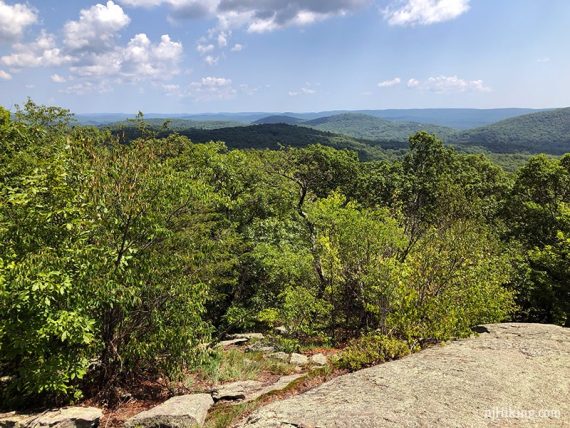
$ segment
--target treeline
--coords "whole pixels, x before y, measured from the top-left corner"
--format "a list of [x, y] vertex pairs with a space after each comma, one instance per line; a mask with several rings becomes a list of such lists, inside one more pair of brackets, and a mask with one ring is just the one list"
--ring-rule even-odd
[[109, 132], [70, 125], [71, 116], [66, 110], [37, 106], [30, 101], [12, 117], [3, 109], [0, 119], [0, 383], [0, 401], [6, 405], [74, 400], [85, 394], [113, 399], [118, 387], [137, 376], [175, 378], [208, 357], [201, 345], [228, 332], [251, 330], [269, 331], [280, 325], [288, 330], [282, 346], [290, 348], [302, 344], [341, 345], [356, 338], [369, 347], [416, 349], [433, 342], [469, 335], [474, 325], [510, 319], [568, 324], [570, 267], [570, 155], [559, 160], [535, 156], [512, 177], [482, 155], [464, 155], [444, 146], [436, 137], [422, 132], [411, 137], [409, 151], [402, 161], [360, 162], [354, 152], [317, 145], [301, 148], [229, 151], [223, 143], [195, 144], [177, 133], [159, 139], [141, 124], [141, 137], [123, 145]]
[[[158, 126], [155, 121], [140, 118], [142, 120], [116, 124], [110, 127], [112, 134], [117, 137], [119, 141], [126, 144], [150, 132], [157, 138], [165, 138], [173, 134], [185, 136], [195, 143], [201, 143], [223, 141], [228, 148], [235, 149], [265, 149], [278, 150], [282, 147], [293, 147], [300, 148], [315, 144], [319, 144], [339, 149], [348, 149], [356, 152], [361, 160], [387, 159], [391, 154], [384, 149], [401, 149], [408, 146], [401, 141], [391, 141], [375, 142], [305, 127], [278, 123], [205, 129], [201, 129], [192, 127], [178, 128], [168, 121], [163, 121], [162, 125]], [[140, 128], [143, 123], [146, 128]]]

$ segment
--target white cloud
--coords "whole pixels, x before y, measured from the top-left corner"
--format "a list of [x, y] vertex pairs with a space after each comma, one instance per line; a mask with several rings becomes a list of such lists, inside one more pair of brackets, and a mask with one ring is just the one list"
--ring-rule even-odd
[[214, 50], [215, 48], [214, 44], [198, 43], [196, 50], [201, 54], [205, 54], [210, 52]]
[[56, 36], [42, 31], [35, 41], [27, 44], [19, 43], [14, 44], [12, 53], [1, 57], [0, 62], [5, 65], [13, 69], [37, 67], [42, 67], [59, 66], [70, 63], [73, 59], [71, 56], [64, 53], [57, 47], [55, 37]]
[[469, 6], [470, 0], [398, 0], [392, 2], [392, 5], [387, 7], [383, 12], [384, 16], [390, 25], [410, 26], [419, 25], [429, 25], [451, 20], [456, 18], [469, 10]]
[[11, 80], [12, 78], [11, 74], [5, 71], [0, 69], [0, 79], [5, 80]]
[[395, 78], [390, 80], [386, 80], [379, 83], [378, 82], [378, 87], [382, 88], [393, 87], [398, 85], [401, 83], [401, 79], [398, 77]]
[[219, 4], [219, 0], [120, 0], [121, 3], [127, 6], [136, 7], [144, 7], [148, 8], [163, 5], [168, 5], [171, 9], [173, 18], [196, 18], [211, 15], [215, 15], [216, 8]]
[[419, 86], [420, 85], [420, 81], [414, 78], [412, 78], [408, 80], [407, 85], [408, 88], [415, 88]]
[[94, 81], [82, 81], [66, 87], [59, 92], [76, 95], [85, 95], [94, 93], [98, 94], [102, 94], [110, 92], [114, 89], [113, 88], [110, 82], [104, 81], [92, 82]]
[[539, 63], [547, 63], [551, 61], [551, 58], [549, 57], [540, 57], [542, 58], [537, 58], [536, 62], [537, 61]]
[[71, 49], [96, 51], [108, 48], [113, 45], [117, 33], [130, 24], [130, 19], [125, 13], [121, 7], [112, 1], [108, 1], [105, 5], [101, 4], [97, 4], [88, 9], [81, 10], [79, 20], [67, 22], [64, 27], [64, 42], [67, 47]]
[[183, 47], [181, 43], [172, 41], [169, 35], [162, 35], [159, 43], [153, 44], [146, 34], [141, 33], [134, 36], [125, 47], [116, 46], [108, 51], [83, 55], [78, 64], [71, 67], [72, 73], [89, 78], [113, 77], [125, 82], [132, 82], [146, 80], [168, 80], [180, 72], [179, 67], [183, 52]]
[[2, 0], [0, 0], [0, 43], [5, 42], [10, 42], [19, 38], [27, 27], [35, 23], [38, 18], [36, 11], [25, 4], [19, 3], [12, 5], [7, 4]]
[[244, 46], [242, 44], [236, 43], [231, 49], [232, 52], [239, 52], [243, 50]]
[[227, 46], [228, 44], [229, 33], [223, 31], [219, 33], [217, 38], [218, 46], [221, 48], [223, 48]]
[[207, 16], [218, 18], [220, 28], [228, 29], [232, 28], [245, 27], [251, 32], [266, 32], [290, 26], [303, 26], [335, 16], [347, 14], [371, 4], [371, 0], [294, 0], [266, 0], [262, 1], [250, 0], [120, 0], [122, 4], [135, 7], [152, 7], [162, 5], [169, 6], [172, 18], [177, 19], [191, 18]]
[[302, 95], [313, 95], [317, 93], [317, 90], [313, 87], [319, 85], [314, 85], [308, 82], [306, 82], [304, 86], [298, 90], [289, 91], [288, 94], [289, 96], [294, 97]]
[[204, 60], [208, 65], [213, 66], [217, 64], [219, 60], [219, 57], [215, 57], [211, 55], [209, 55], [205, 57]]
[[439, 75], [441, 76], [430, 77], [426, 80], [422, 82], [415, 79], [410, 79], [408, 82], [408, 88], [417, 88], [428, 91], [438, 93], [452, 93], [475, 92], [488, 92], [492, 89], [486, 86], [482, 80], [468, 80], [462, 79], [456, 76], [447, 76]]
[[226, 78], [208, 76], [203, 78], [199, 81], [193, 82], [189, 85], [189, 89], [187, 95], [197, 100], [204, 101], [218, 99], [228, 99], [234, 97], [237, 91], [233, 88], [231, 80]]
[[58, 74], [54, 74], [49, 78], [55, 83], [59, 83], [59, 84], [68, 82], [66, 81], [68, 80], [64, 77]]

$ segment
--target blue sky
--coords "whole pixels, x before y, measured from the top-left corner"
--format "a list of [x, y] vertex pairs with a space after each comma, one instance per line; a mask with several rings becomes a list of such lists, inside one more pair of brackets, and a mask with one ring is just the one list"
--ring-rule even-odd
[[570, 105], [570, 0], [112, 0], [27, 0], [0, 0], [0, 104], [9, 107], [30, 97], [37, 102], [64, 106], [77, 113], [108, 112], [188, 113], [230, 111], [316, 111], [342, 109], [422, 108], [435, 107], [561, 107]]

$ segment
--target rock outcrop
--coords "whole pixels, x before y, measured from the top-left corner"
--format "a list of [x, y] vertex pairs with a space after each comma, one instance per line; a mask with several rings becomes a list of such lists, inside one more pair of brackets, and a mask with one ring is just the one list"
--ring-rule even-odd
[[66, 407], [64, 408], [46, 411], [38, 414], [21, 414], [14, 412], [6, 414], [0, 414], [0, 427], [5, 428], [90, 428], [98, 426], [99, 421], [103, 414], [101, 409], [90, 407]]
[[277, 382], [267, 385], [263, 384], [262, 382], [250, 380], [248, 381], [240, 381], [222, 385], [216, 388], [212, 394], [212, 396], [216, 402], [221, 401], [236, 401], [240, 403], [245, 402], [253, 401], [264, 395], [274, 392], [280, 391], [286, 388], [294, 382], [306, 375], [303, 374], [293, 374], [295, 375], [283, 376]]
[[290, 427], [350, 428], [392, 427], [525, 426], [570, 426], [570, 329], [548, 325], [526, 324], [499, 324], [482, 326], [479, 336], [434, 347], [401, 359], [337, 378], [301, 395], [273, 403], [256, 411], [239, 426], [253, 428]]
[[140, 413], [128, 420], [125, 424], [125, 428], [160, 428], [164, 427], [175, 428], [192, 428], [203, 425], [210, 407], [215, 403], [209, 394], [194, 394], [175, 397], [168, 400], [162, 404], [149, 410]]

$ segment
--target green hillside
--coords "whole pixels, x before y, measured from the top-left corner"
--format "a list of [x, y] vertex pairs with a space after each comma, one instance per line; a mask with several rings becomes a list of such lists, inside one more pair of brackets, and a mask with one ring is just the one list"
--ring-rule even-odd
[[[194, 120], [175, 118], [170, 119], [166, 118], [145, 118], [143, 122], [154, 128], [159, 128], [166, 127], [172, 130], [179, 131], [189, 129], [197, 129], [210, 130], [224, 128], [243, 126], [243, 124], [235, 121], [213, 120]], [[132, 119], [118, 122], [112, 124], [111, 127], [129, 127], [133, 125], [134, 121]]]
[[252, 123], [255, 124], [286, 124], [293, 125], [298, 124], [304, 120], [294, 117], [285, 115], [274, 115], [272, 116], [267, 116]]
[[[339, 149], [350, 149], [356, 151], [361, 159], [365, 160], [386, 158], [391, 156], [383, 149], [400, 149], [407, 148], [407, 143], [399, 142], [377, 142], [354, 138], [349, 136], [336, 134], [306, 127], [283, 124], [263, 124], [259, 125], [242, 126], [213, 129], [203, 129], [189, 128], [176, 130], [153, 127], [158, 137], [163, 137], [175, 131], [179, 134], [187, 137], [195, 143], [204, 143], [212, 141], [223, 141], [230, 149], [270, 149], [275, 150], [284, 146], [289, 147], [305, 147], [315, 143]], [[128, 126], [118, 127], [114, 125], [111, 129], [125, 141], [129, 141], [141, 135], [132, 122]]]
[[422, 130], [437, 135], [444, 140], [456, 132], [451, 128], [429, 124], [424, 124], [413, 122], [399, 122], [391, 121], [363, 114], [349, 113], [345, 113], [326, 117], [304, 122], [299, 125], [308, 126], [320, 130], [346, 135], [356, 138], [360, 138], [377, 141], [397, 141], [406, 142], [410, 135]]
[[554, 110], [530, 114], [504, 120], [494, 124], [462, 132], [448, 139], [449, 142], [461, 145], [481, 146], [491, 151], [509, 153], [525, 151], [533, 153], [543, 152], [553, 154], [562, 154], [570, 151], [570, 108]]

